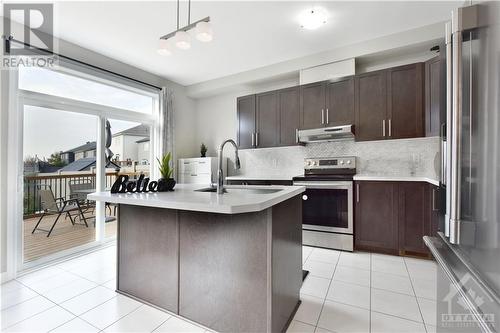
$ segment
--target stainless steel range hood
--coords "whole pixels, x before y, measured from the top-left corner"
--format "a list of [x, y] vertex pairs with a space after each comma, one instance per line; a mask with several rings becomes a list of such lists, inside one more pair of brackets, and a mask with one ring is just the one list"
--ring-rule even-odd
[[326, 127], [322, 128], [305, 130], [298, 130], [298, 141], [302, 143], [322, 142], [327, 141], [331, 141], [354, 140], [354, 129], [353, 125], [345, 125], [343, 126]]

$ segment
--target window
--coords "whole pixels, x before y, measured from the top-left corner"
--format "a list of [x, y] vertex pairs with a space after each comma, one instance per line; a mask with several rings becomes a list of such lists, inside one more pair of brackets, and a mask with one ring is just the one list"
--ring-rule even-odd
[[154, 106], [154, 98], [148, 95], [136, 93], [129, 90], [123, 89], [110, 85], [82, 78], [72, 75], [41, 68], [35, 68], [21, 67], [19, 71], [19, 88], [26, 90], [67, 98], [129, 110], [142, 113], [151, 114]]

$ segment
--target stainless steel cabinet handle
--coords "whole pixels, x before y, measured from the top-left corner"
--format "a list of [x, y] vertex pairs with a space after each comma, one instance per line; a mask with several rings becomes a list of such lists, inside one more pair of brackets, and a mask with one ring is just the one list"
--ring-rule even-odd
[[329, 124], [329, 110], [327, 107], [326, 112], [326, 124]]
[[252, 133], [251, 140], [251, 146], [254, 147], [255, 147], [255, 133]]
[[299, 143], [299, 140], [298, 129], [296, 129], [296, 143]]
[[308, 196], [307, 195], [303, 195], [302, 198], [304, 201], [308, 200]]
[[384, 138], [386, 136], [386, 132], [385, 119], [383, 119], [382, 122], [382, 132]]
[[436, 208], [436, 188], [432, 188], [432, 211], [438, 211], [438, 208]]
[[388, 136], [391, 137], [392, 135], [392, 122], [390, 118], [388, 121]]
[[255, 146], [258, 147], [259, 145], [259, 139], [258, 141], [259, 136], [259, 132], [256, 132], [255, 135]]
[[321, 123], [324, 124], [324, 109], [321, 109]]
[[359, 188], [359, 184], [360, 183], [356, 184], [356, 202], [358, 202], [359, 204], [360, 199]]

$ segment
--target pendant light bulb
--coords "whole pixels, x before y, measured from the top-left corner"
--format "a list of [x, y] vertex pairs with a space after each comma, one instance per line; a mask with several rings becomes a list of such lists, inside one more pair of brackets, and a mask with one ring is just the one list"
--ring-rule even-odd
[[159, 42], [159, 47], [157, 51], [157, 53], [163, 56], [168, 56], [172, 54], [172, 51], [171, 46], [169, 40], [164, 39], [160, 39]]
[[181, 30], [177, 32], [174, 37], [175, 44], [179, 49], [186, 50], [190, 48], [191, 46], [191, 38], [189, 34], [186, 32]]
[[203, 21], [196, 24], [196, 37], [199, 41], [204, 42], [209, 42], [213, 40], [213, 32], [211, 24], [208, 22]]

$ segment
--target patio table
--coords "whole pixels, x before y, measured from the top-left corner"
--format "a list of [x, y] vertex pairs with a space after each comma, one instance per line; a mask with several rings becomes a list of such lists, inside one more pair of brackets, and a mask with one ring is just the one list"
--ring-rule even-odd
[[[96, 189], [80, 189], [78, 190], [74, 190], [74, 193], [78, 193], [86, 195], [96, 192]], [[116, 219], [116, 217], [112, 216], [105, 216], [105, 223], [115, 221]], [[105, 191], [109, 191], [110, 189], [111, 188], [106, 188]]]

